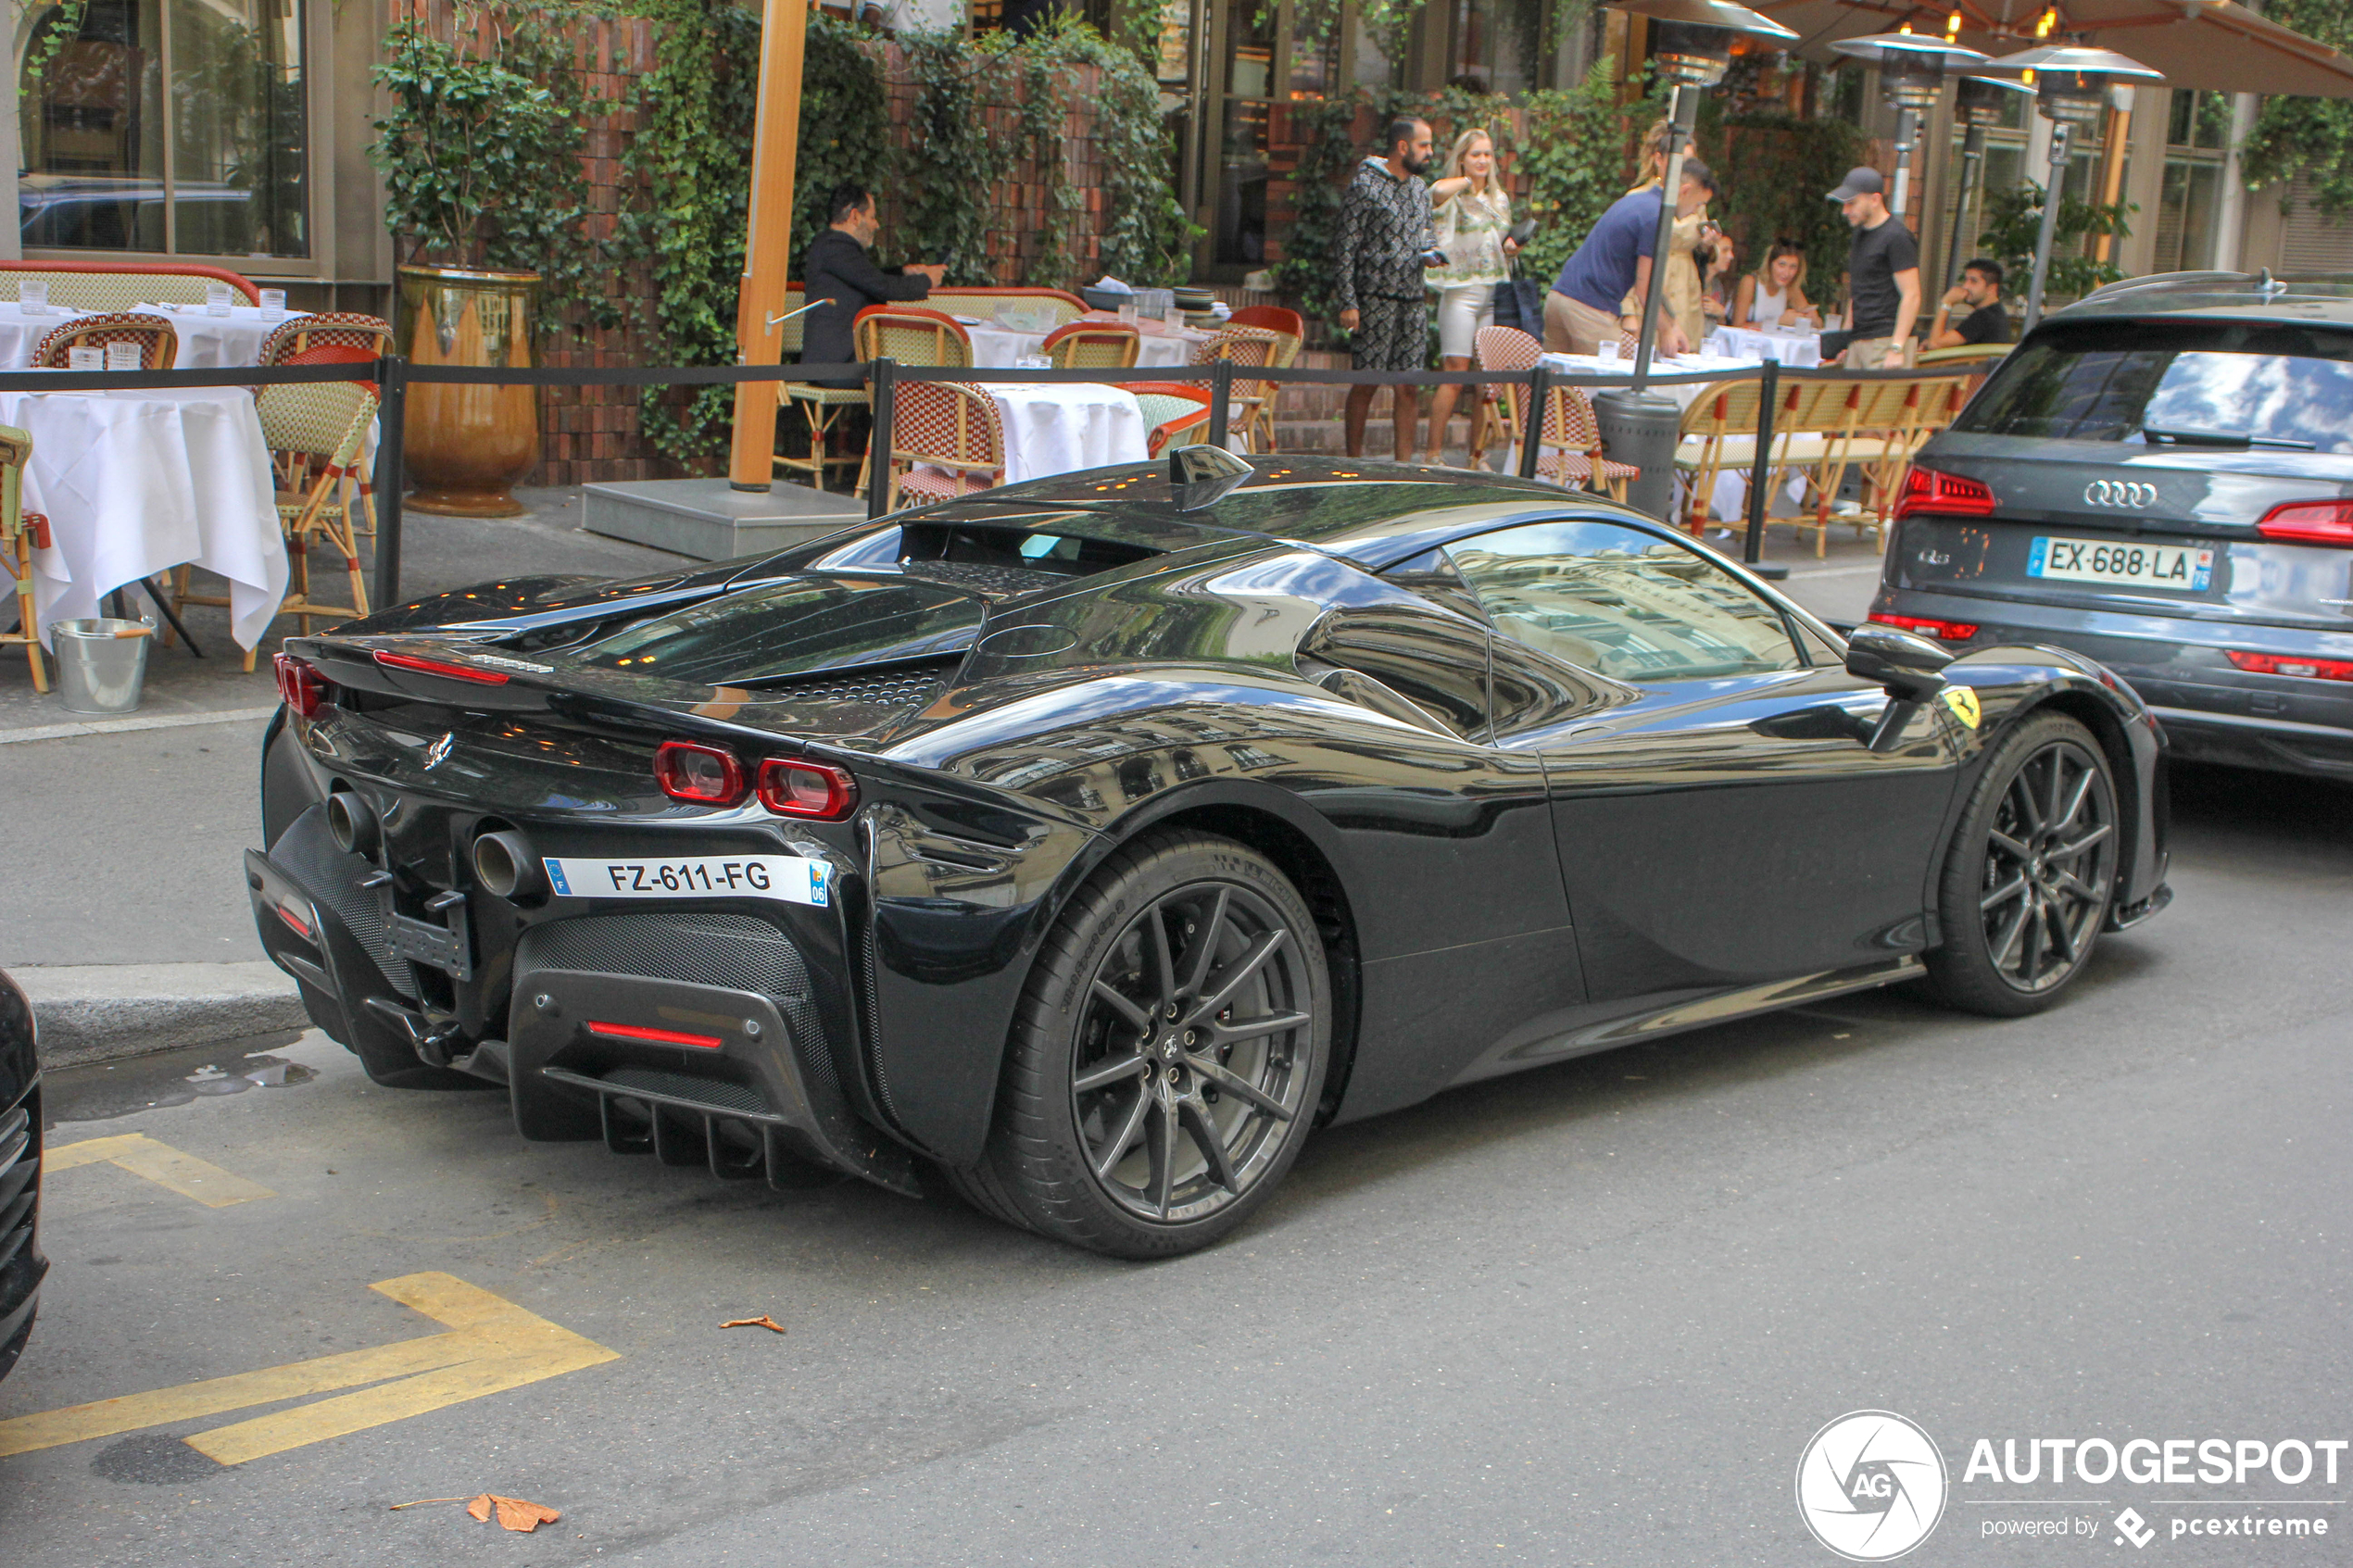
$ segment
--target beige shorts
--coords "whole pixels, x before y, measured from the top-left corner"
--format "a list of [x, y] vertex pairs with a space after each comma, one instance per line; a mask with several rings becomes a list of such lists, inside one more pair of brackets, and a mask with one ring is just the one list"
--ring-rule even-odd
[[1892, 364], [1886, 363], [1890, 350], [1897, 342], [1892, 335], [1856, 341], [1850, 344], [1841, 363], [1843, 368], [1860, 370], [1905, 368], [1909, 367], [1911, 356], [1908, 349]]
[[1615, 314], [1592, 308], [1554, 290], [1546, 295], [1544, 345], [1546, 350], [1590, 356], [1597, 353], [1601, 343], [1616, 344], [1619, 337], [1619, 320]]

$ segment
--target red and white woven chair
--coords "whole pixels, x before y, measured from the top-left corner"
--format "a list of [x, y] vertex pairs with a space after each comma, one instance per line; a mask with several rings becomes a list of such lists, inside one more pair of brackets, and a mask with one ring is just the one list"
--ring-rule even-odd
[[993, 487], [1004, 482], [1007, 458], [1002, 420], [994, 398], [983, 388], [970, 383], [910, 382], [895, 387], [893, 438], [885, 477], [889, 508], [952, 499]]
[[[273, 330], [264, 340], [257, 361], [261, 367], [333, 363], [371, 363], [394, 352], [395, 340], [391, 325], [381, 319], [360, 313], [325, 312], [290, 319]], [[289, 454], [272, 454], [279, 470], [281, 490], [300, 491], [309, 482], [306, 462]], [[367, 521], [356, 531], [371, 537], [375, 533], [372, 476], [362, 463], [360, 470], [351, 475]], [[364, 383], [374, 389], [372, 381]]]
[[[950, 314], [919, 305], [882, 304], [861, 309], [853, 320], [853, 341], [856, 357], [862, 363], [887, 357], [901, 364], [970, 369], [975, 361], [969, 332]], [[861, 467], [854, 493], [865, 495], [872, 466], [871, 439], [868, 453]]]
[[142, 370], [168, 370], [176, 360], [177, 334], [172, 323], [162, 316], [140, 312], [117, 312], [78, 318], [48, 332], [39, 342], [31, 362], [34, 368], [67, 368], [69, 351], [75, 347], [102, 347], [114, 343], [134, 342], [142, 345]]
[[[1504, 471], [1516, 471], [1523, 429], [1518, 416], [1519, 401], [1504, 394], [1514, 390], [1505, 383], [1483, 383], [1479, 388], [1480, 399], [1469, 445], [1474, 451], [1484, 451], [1492, 438], [1499, 435], [1511, 447], [1502, 466]], [[1516, 328], [1491, 326], [1478, 329], [1474, 338], [1474, 363], [1479, 370], [1491, 371], [1529, 371], [1537, 366], [1543, 351], [1540, 340]]]
[[7, 571], [13, 577], [19, 621], [15, 631], [0, 633], [0, 646], [14, 643], [25, 646], [36, 693], [46, 693], [48, 689], [39, 636], [32, 582], [32, 551], [49, 546], [48, 521], [42, 514], [20, 511], [21, 480], [33, 446], [28, 432], [9, 427], [0, 427], [0, 551], [6, 551]]
[[[1194, 349], [1193, 365], [1209, 365], [1222, 359], [1231, 361], [1239, 370], [1275, 367], [1281, 346], [1281, 335], [1267, 328], [1228, 323]], [[1229, 414], [1229, 428], [1243, 437], [1246, 447], [1258, 435], [1262, 420], [1265, 425], [1265, 434], [1271, 440], [1272, 412], [1277, 385], [1271, 382], [1237, 376], [1231, 383], [1234, 403]]]
[[[1272, 369], [1290, 369], [1294, 365], [1303, 345], [1304, 326], [1301, 313], [1282, 307], [1254, 306], [1234, 310], [1227, 325], [1253, 328], [1276, 333], [1277, 343], [1269, 364]], [[1276, 410], [1280, 393], [1279, 383], [1267, 383], [1267, 391], [1258, 407], [1252, 408], [1247, 434], [1252, 451], [1275, 452]]]
[[1122, 385], [1138, 398], [1148, 430], [1148, 454], [1158, 458], [1170, 445], [1185, 438], [1204, 439], [1212, 413], [1212, 395], [1208, 385], [1178, 383], [1134, 383]]
[[1044, 339], [1043, 351], [1057, 370], [1084, 369], [1128, 369], [1136, 366], [1141, 350], [1139, 330], [1126, 324], [1079, 320], [1058, 327]]
[[[1625, 499], [1628, 483], [1641, 473], [1639, 466], [1607, 460], [1602, 455], [1602, 441], [1590, 396], [1581, 386], [1554, 386], [1548, 390], [1543, 425], [1540, 437], [1539, 476], [1570, 487], [1583, 487], [1604, 491], [1621, 502]], [[1528, 389], [1510, 385], [1507, 390], [1517, 418], [1523, 418]]]

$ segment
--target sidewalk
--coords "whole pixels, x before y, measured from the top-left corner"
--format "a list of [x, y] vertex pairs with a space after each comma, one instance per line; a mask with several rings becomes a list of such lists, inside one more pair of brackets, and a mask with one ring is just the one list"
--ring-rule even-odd
[[[0, 963], [34, 999], [44, 1061], [58, 1065], [307, 1026], [291, 982], [261, 956], [238, 865], [243, 849], [259, 847], [257, 785], [260, 739], [278, 702], [266, 644], [254, 673], [245, 674], [223, 609], [191, 607], [182, 616], [207, 656], [196, 660], [183, 646], [152, 647], [140, 710], [120, 719], [80, 718], [60, 710], [56, 694], [35, 695], [19, 649], [0, 659], [0, 790], [8, 801], [11, 876], [0, 880]], [[406, 515], [402, 596], [416, 596], [510, 574], [567, 572], [610, 577], [647, 574], [683, 565], [683, 558], [580, 532], [578, 489], [519, 492], [532, 515], [509, 521]], [[272, 626], [273, 637], [296, 630], [290, 618]], [[134, 614], [154, 612], [133, 591]]]
[[[183, 646], [152, 648], [141, 710], [120, 719], [79, 719], [58, 709], [56, 695], [35, 696], [20, 656], [0, 660], [0, 789], [9, 802], [10, 876], [0, 880], [0, 962], [35, 1000], [45, 1060], [92, 1060], [305, 1026], [291, 983], [261, 956], [238, 865], [243, 849], [258, 847], [257, 778], [260, 739], [277, 702], [267, 654], [249, 676], [227, 632], [226, 610], [191, 607], [185, 618], [207, 655], [195, 660]], [[578, 489], [519, 492], [533, 515], [513, 521], [407, 516], [402, 595], [415, 596], [513, 573], [573, 572], [614, 577], [665, 571], [685, 558], [580, 532]], [[1783, 587], [1805, 607], [1831, 620], [1860, 620], [1875, 587], [1879, 558], [1873, 545], [1838, 530], [1820, 562], [1781, 528], [1769, 531], [1766, 555], [1793, 569]], [[1737, 556], [1740, 539], [1709, 541]]]

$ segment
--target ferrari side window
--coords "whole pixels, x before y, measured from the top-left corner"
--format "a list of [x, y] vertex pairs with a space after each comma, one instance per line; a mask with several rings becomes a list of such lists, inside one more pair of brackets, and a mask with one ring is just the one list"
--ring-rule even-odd
[[1629, 682], [1662, 682], [1724, 677], [1796, 669], [1804, 663], [1779, 609], [1696, 552], [1645, 531], [1600, 521], [1560, 521], [1500, 531], [1452, 544], [1447, 552], [1477, 594], [1500, 633], [1576, 666]]

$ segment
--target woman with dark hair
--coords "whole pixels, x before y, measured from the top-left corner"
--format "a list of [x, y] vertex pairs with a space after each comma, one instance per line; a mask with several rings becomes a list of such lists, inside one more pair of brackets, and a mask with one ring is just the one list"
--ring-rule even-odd
[[1803, 288], [1806, 269], [1805, 251], [1793, 242], [1782, 238], [1772, 244], [1759, 270], [1741, 279], [1733, 304], [1731, 325], [1763, 329], [1804, 320], [1820, 326], [1820, 310], [1807, 300]]

